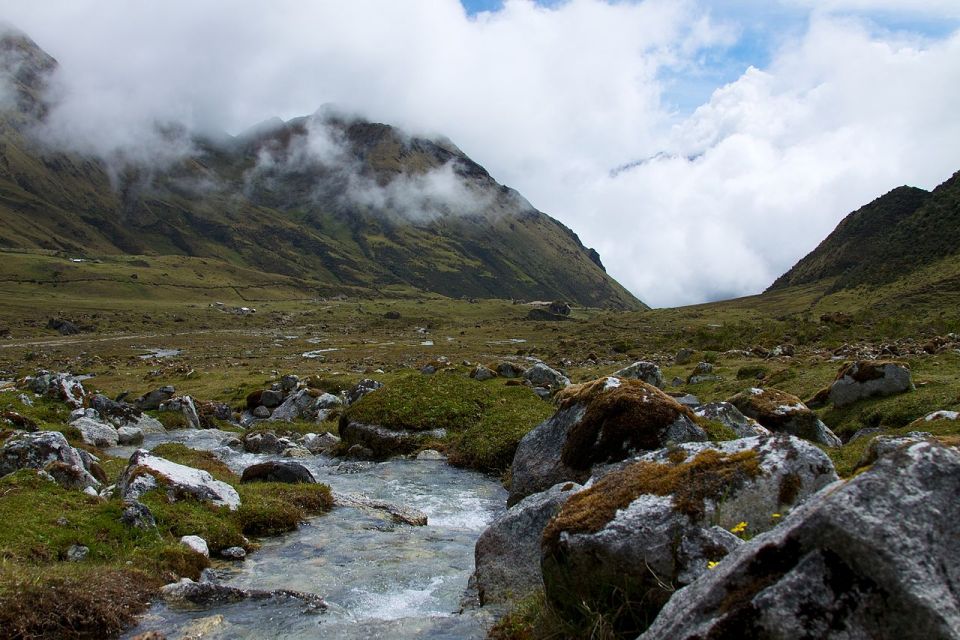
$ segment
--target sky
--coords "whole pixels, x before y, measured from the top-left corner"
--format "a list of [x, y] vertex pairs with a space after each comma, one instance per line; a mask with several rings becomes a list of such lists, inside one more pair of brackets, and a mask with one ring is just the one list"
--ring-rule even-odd
[[417, 135], [445, 135], [501, 182], [515, 188], [537, 208], [562, 221], [599, 252], [609, 273], [649, 305], [673, 306], [758, 293], [815, 247], [847, 213], [903, 183], [930, 189], [960, 169], [960, 3], [956, 0], [487, 0], [324, 1], [180, 0], [0, 0], [0, 18], [23, 30], [60, 62], [57, 122], [64, 138], [91, 152], [151, 155], [156, 122], [181, 122], [190, 127], [236, 133], [270, 117], [293, 118], [329, 103], [372, 120], [398, 125]]

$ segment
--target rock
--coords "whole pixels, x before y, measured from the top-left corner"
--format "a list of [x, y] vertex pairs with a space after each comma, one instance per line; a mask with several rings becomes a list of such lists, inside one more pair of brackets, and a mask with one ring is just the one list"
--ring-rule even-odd
[[82, 331], [77, 325], [70, 321], [57, 318], [50, 318], [46, 326], [47, 329], [55, 330], [61, 335], [65, 336], [78, 334]]
[[880, 458], [893, 452], [901, 448], [933, 439], [932, 433], [913, 431], [903, 436], [878, 436], [871, 440], [858, 463], [858, 468], [867, 466], [872, 464]]
[[[943, 410], [938, 410], [928, 414], [922, 418], [922, 422], [933, 422], [942, 420], [951, 421], [957, 421], [960, 417], [960, 412]], [[917, 421], [915, 425], [921, 421]]]
[[302, 446], [308, 450], [311, 454], [318, 454], [333, 448], [340, 444], [341, 440], [340, 438], [328, 432], [319, 435], [311, 433], [304, 436], [301, 442]]
[[246, 550], [243, 547], [236, 546], [230, 547], [220, 550], [219, 555], [225, 559], [236, 560], [244, 560], [247, 554]]
[[384, 386], [381, 382], [371, 379], [363, 379], [347, 392], [346, 397], [346, 404], [349, 405], [354, 403], [367, 394], [376, 390]]
[[231, 421], [233, 411], [229, 405], [222, 402], [209, 401], [200, 404], [197, 408], [200, 415], [201, 422], [204, 427], [211, 427], [215, 426], [214, 420], [227, 421]]
[[419, 449], [423, 443], [433, 440], [438, 440], [446, 437], [446, 430], [438, 429], [421, 431], [407, 430], [393, 430], [377, 425], [370, 425], [348, 420], [345, 416], [341, 419], [339, 430], [342, 439], [350, 448], [359, 445], [370, 452], [368, 457], [379, 459], [384, 459], [392, 456], [409, 454]]
[[874, 434], [880, 433], [883, 430], [879, 427], [866, 427], [857, 430], [849, 439], [847, 443], [848, 444], [852, 443]]
[[335, 506], [368, 509], [387, 513], [393, 521], [414, 526], [426, 526], [428, 521], [427, 515], [416, 509], [381, 500], [374, 499], [358, 494], [345, 494], [333, 491], [332, 495]]
[[475, 579], [481, 605], [496, 603], [512, 603], [541, 588], [542, 582], [540, 543], [543, 531], [549, 520], [555, 516], [573, 493], [582, 487], [578, 484], [566, 482], [554, 486], [546, 491], [528, 496], [512, 507], [487, 527], [478, 539], [475, 549]]
[[327, 605], [319, 595], [287, 590], [276, 590], [270, 591], [242, 589], [212, 582], [195, 582], [185, 577], [178, 582], [166, 585], [160, 589], [161, 596], [168, 604], [176, 606], [190, 605], [204, 607], [211, 607], [248, 600], [283, 599], [292, 599], [301, 601], [313, 609], [326, 609]]
[[269, 408], [261, 405], [254, 408], [252, 412], [253, 416], [260, 419], [266, 419], [270, 418], [272, 414]]
[[245, 434], [243, 438], [244, 449], [249, 453], [274, 454], [280, 453], [284, 448], [280, 443], [275, 433], [271, 431], [252, 433]]
[[194, 429], [198, 429], [202, 426], [196, 406], [192, 397], [188, 395], [176, 398], [172, 398], [161, 403], [159, 407], [159, 411], [179, 412], [185, 417], [187, 428]]
[[240, 504], [240, 497], [234, 488], [228, 484], [214, 479], [208, 472], [172, 462], [154, 455], [143, 449], [138, 449], [132, 456], [118, 483], [121, 498], [125, 500], [138, 501], [141, 496], [151, 490], [164, 489], [170, 502], [175, 502], [186, 496], [221, 507], [225, 506], [230, 510], [236, 510]]
[[478, 381], [485, 381], [497, 377], [497, 372], [485, 366], [479, 364], [470, 372], [470, 377]]
[[312, 484], [317, 482], [308, 468], [299, 463], [291, 461], [268, 461], [261, 463], [255, 464], [245, 468], [241, 476], [241, 483], [258, 482], [277, 482], [293, 484], [298, 483], [305, 483]]
[[152, 391], [144, 395], [134, 401], [135, 405], [142, 410], [157, 410], [163, 402], [170, 400], [175, 394], [175, 389], [171, 384]]
[[695, 410], [701, 403], [699, 398], [693, 394], [685, 393], [669, 393], [669, 395], [675, 399], [680, 404]]
[[770, 431], [754, 419], [747, 417], [733, 405], [727, 402], [714, 402], [694, 408], [695, 415], [705, 419], [720, 423], [729, 428], [740, 438], [758, 436], [770, 435]]
[[86, 546], [74, 544], [67, 549], [66, 556], [68, 561], [73, 562], [78, 562], [84, 560], [88, 555], [90, 550]]
[[590, 477], [593, 465], [624, 460], [635, 452], [659, 449], [670, 443], [708, 440], [707, 434], [696, 422], [696, 416], [686, 407], [655, 387], [638, 380], [621, 380], [612, 376], [587, 383], [568, 387], [557, 395], [558, 408], [555, 414], [524, 436], [518, 446], [511, 469], [511, 484], [508, 505], [513, 505], [526, 496], [543, 491], [556, 484], [566, 481], [582, 482]]
[[551, 398], [552, 394], [550, 389], [546, 387], [533, 387], [532, 390], [538, 397], [544, 400], [548, 400]]
[[551, 313], [556, 315], [565, 316], [569, 316], [571, 312], [571, 308], [569, 304], [565, 302], [561, 301], [555, 301], [551, 302], [547, 309]]
[[245, 451], [244, 442], [238, 438], [234, 436], [228, 436], [222, 440], [219, 444], [220, 447], [224, 447], [230, 449], [234, 451]]
[[144, 439], [144, 434], [142, 430], [136, 427], [124, 426], [117, 429], [118, 440], [118, 444], [123, 445], [138, 445], [142, 443]]
[[38, 425], [31, 419], [11, 410], [0, 412], [0, 419], [5, 422], [13, 426], [15, 429], [20, 430], [33, 432], [38, 430]]
[[63, 402], [75, 409], [83, 407], [86, 392], [79, 378], [68, 373], [54, 373], [46, 371], [40, 371], [34, 376], [27, 379], [27, 384], [30, 389], [39, 395], [49, 397]]
[[914, 390], [909, 365], [892, 361], [858, 361], [846, 365], [840, 370], [835, 381], [830, 385], [828, 398], [836, 407], [842, 407], [866, 398], [878, 396], [887, 396]]
[[574, 613], [583, 609], [607, 613], [626, 636], [643, 629], [635, 621], [651, 620], [676, 589], [692, 583], [742, 543], [732, 532], [750, 536], [770, 529], [780, 521], [780, 516], [838, 478], [830, 460], [818, 447], [789, 435], [713, 443], [687, 443], [647, 454], [604, 476], [571, 497], [545, 529], [542, 540], [542, 564], [545, 592], [550, 603], [560, 610]]
[[537, 362], [523, 372], [523, 378], [535, 386], [556, 389], [566, 387], [570, 385], [570, 380], [566, 376], [543, 363]]
[[416, 456], [416, 460], [421, 461], [444, 461], [447, 459], [445, 455], [433, 449], [426, 449], [419, 452]]
[[328, 393], [324, 393], [316, 396], [316, 391], [309, 389], [302, 389], [293, 393], [285, 399], [283, 403], [275, 409], [270, 416], [270, 421], [289, 421], [300, 419], [318, 422], [324, 421], [336, 410], [342, 406], [342, 402], [338, 397]]
[[140, 529], [152, 529], [156, 527], [156, 522], [154, 516], [147, 506], [135, 500], [127, 500], [123, 502], [123, 510], [121, 516], [121, 522], [128, 526]]
[[295, 375], [289, 374], [281, 377], [280, 382], [280, 386], [281, 390], [284, 394], [288, 394], [296, 390], [300, 383], [299, 377]]
[[420, 373], [424, 375], [434, 375], [437, 371], [437, 367], [433, 364], [427, 364], [420, 368]]
[[[363, 460], [369, 460], [375, 456], [373, 450], [360, 444], [354, 444], [347, 449], [347, 457]], [[357, 472], [358, 468], [350, 466], [350, 463], [340, 464], [336, 469], [338, 473], [352, 473]]]
[[793, 512], [780, 526], [747, 542], [696, 582], [675, 594], [641, 639], [646, 640], [687, 640], [711, 638], [869, 638], [879, 640], [910, 638], [956, 638], [960, 632], [960, 606], [956, 585], [960, 583], [960, 562], [955, 551], [960, 535], [960, 454], [933, 442], [920, 442], [886, 455], [870, 469], [841, 484], [835, 484]]
[[794, 345], [790, 344], [782, 344], [774, 347], [770, 352], [770, 357], [793, 357], [795, 354], [795, 349]]
[[685, 365], [691, 362], [696, 353], [694, 350], [687, 348], [681, 348], [677, 353], [674, 358], [674, 363], [677, 365]]
[[100, 394], [95, 394], [89, 400], [89, 406], [96, 411], [102, 419], [110, 421], [116, 428], [135, 421], [143, 414], [142, 410], [132, 404], [115, 401], [104, 395]]
[[185, 535], [180, 538], [180, 543], [197, 553], [209, 558], [209, 550], [207, 542], [201, 537], [194, 535]]
[[[62, 433], [50, 431], [39, 431], [32, 433], [13, 434], [0, 448], [0, 477], [24, 468], [43, 470], [53, 465], [52, 469], [72, 486], [85, 486], [99, 487], [100, 483], [88, 470], [78, 450], [70, 446]], [[49, 474], [53, 480], [53, 474]]]
[[299, 445], [286, 448], [281, 452], [281, 457], [288, 458], [306, 458], [311, 456], [312, 454], [309, 450]]
[[394, 310], [388, 311], [383, 315], [385, 319], [393, 320], [397, 320], [401, 318], [400, 312]]
[[166, 430], [160, 421], [146, 414], [143, 414], [134, 420], [122, 424], [119, 426], [127, 426], [141, 430], [145, 434], [165, 433]]
[[539, 308], [533, 308], [528, 311], [526, 318], [527, 320], [538, 321], [560, 321], [569, 320], [568, 316], [553, 313], [545, 309]]
[[517, 378], [522, 376], [525, 369], [519, 365], [506, 361], [499, 363], [496, 367], [496, 371], [499, 376], [506, 378]]
[[679, 387], [683, 385], [685, 381], [681, 378], [675, 376], [671, 381], [671, 386], [675, 387]]
[[731, 397], [728, 401], [745, 415], [758, 421], [761, 425], [774, 432], [793, 435], [831, 447], [841, 446], [841, 440], [796, 396], [774, 389], [764, 389], [752, 388]]
[[262, 392], [260, 398], [260, 405], [269, 408], [278, 407], [283, 401], [283, 392], [276, 390], [269, 389]]
[[659, 367], [655, 363], [644, 361], [637, 361], [613, 374], [613, 377], [621, 379], [637, 379], [659, 388], [664, 387], [664, 382], [663, 375]]

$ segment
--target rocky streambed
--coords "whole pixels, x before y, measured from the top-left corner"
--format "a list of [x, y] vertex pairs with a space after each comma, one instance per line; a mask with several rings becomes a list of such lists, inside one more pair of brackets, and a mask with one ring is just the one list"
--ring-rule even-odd
[[[148, 631], [157, 631], [169, 638], [193, 637], [202, 632], [204, 638], [402, 638], [483, 638], [491, 622], [489, 612], [469, 609], [461, 615], [461, 601], [474, 565], [474, 545], [482, 530], [505, 509], [506, 492], [494, 479], [479, 473], [456, 469], [439, 460], [395, 460], [381, 463], [347, 462], [321, 455], [300, 460], [320, 482], [328, 484], [337, 495], [362, 496], [420, 510], [428, 517], [426, 527], [399, 523], [383, 510], [344, 506], [304, 523], [296, 532], [263, 540], [261, 548], [242, 561], [214, 561], [211, 578], [215, 583], [255, 591], [289, 590], [322, 596], [328, 607], [323, 611], [295, 598], [255, 598], [213, 606], [157, 603], [124, 638], [131, 638]], [[180, 442], [193, 448], [213, 451], [237, 472], [257, 462], [280, 459], [276, 456], [235, 452], [218, 444], [229, 434], [212, 430], [184, 430], [150, 435], [142, 446], [148, 449], [165, 442]], [[132, 453], [132, 448], [116, 448], [109, 452], [120, 455]]]

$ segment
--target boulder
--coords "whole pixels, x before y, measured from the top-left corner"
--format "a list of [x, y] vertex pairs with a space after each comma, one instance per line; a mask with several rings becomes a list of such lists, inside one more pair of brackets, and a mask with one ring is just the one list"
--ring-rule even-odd
[[285, 394], [289, 394], [296, 390], [300, 383], [299, 377], [295, 375], [289, 374], [281, 377], [280, 382], [280, 389]]
[[677, 365], [685, 365], [692, 361], [693, 358], [696, 353], [694, 350], [687, 348], [681, 348], [676, 354], [674, 358], [674, 363]]
[[208, 544], [202, 537], [194, 535], [185, 535], [180, 538], [180, 543], [195, 552], [208, 558], [210, 556]]
[[95, 410], [87, 410], [88, 414], [70, 421], [70, 425], [79, 430], [83, 441], [87, 444], [100, 448], [107, 448], [117, 446], [119, 441], [119, 437], [118, 430], [112, 425], [101, 420]]
[[46, 326], [47, 329], [51, 329], [56, 331], [61, 335], [65, 336], [78, 334], [82, 331], [77, 325], [70, 321], [58, 318], [50, 318]]
[[320, 434], [315, 434], [311, 433], [304, 435], [300, 444], [313, 454], [318, 454], [333, 448], [340, 444], [341, 440], [339, 437], [327, 432]]
[[271, 409], [279, 406], [283, 401], [283, 393], [279, 390], [268, 389], [263, 391], [260, 396], [260, 405]]
[[960, 533], [960, 454], [935, 442], [923, 441], [900, 449], [878, 460], [874, 466], [844, 483], [831, 486], [793, 512], [780, 526], [743, 544], [714, 569], [674, 595], [641, 639], [646, 640], [686, 640], [714, 638], [868, 638], [881, 640], [960, 637], [960, 599], [956, 596], [960, 577], [960, 559], [955, 552]]
[[652, 362], [642, 361], [637, 361], [619, 370], [612, 376], [621, 379], [637, 379], [659, 388], [663, 388], [664, 384], [663, 374], [658, 366]]
[[525, 369], [521, 366], [508, 361], [497, 363], [496, 372], [499, 376], [506, 378], [517, 378], [522, 376]]
[[565, 315], [557, 314], [542, 308], [533, 308], [528, 311], [526, 318], [527, 320], [540, 321], [562, 321], [571, 319]]
[[828, 401], [839, 407], [845, 406], [866, 398], [880, 396], [887, 396], [901, 393], [915, 389], [908, 364], [892, 361], [858, 361], [844, 365], [839, 372], [835, 381], [829, 386]]
[[114, 426], [118, 427], [129, 422], [134, 421], [142, 415], [142, 410], [132, 404], [113, 400], [102, 394], [96, 394], [89, 398], [89, 407], [97, 411], [102, 419], [110, 421]]
[[157, 410], [162, 403], [174, 397], [175, 393], [175, 389], [172, 385], [168, 385], [149, 392], [134, 401], [135, 405], [142, 410]]
[[560, 389], [569, 386], [570, 380], [566, 376], [543, 363], [537, 362], [523, 372], [523, 378], [531, 383], [534, 387], [542, 387], [554, 389]]
[[34, 393], [62, 401], [74, 409], [81, 408], [84, 404], [86, 393], [80, 378], [68, 373], [55, 373], [42, 370], [34, 376], [26, 379], [27, 385]]
[[254, 418], [261, 419], [267, 419], [271, 417], [272, 413], [270, 409], [266, 407], [261, 405], [254, 408], [251, 413]]
[[228, 484], [214, 479], [208, 472], [172, 462], [142, 449], [138, 449], [132, 456], [118, 483], [118, 487], [122, 500], [139, 501], [140, 497], [149, 491], [158, 489], [165, 490], [170, 501], [174, 502], [186, 496], [235, 511], [240, 506], [240, 497], [234, 488]]
[[12, 410], [8, 410], [0, 412], [0, 419], [4, 423], [6, 423], [18, 430], [28, 431], [32, 432], [36, 431], [40, 428], [35, 421]]
[[874, 463], [880, 458], [893, 452], [901, 448], [925, 441], [934, 439], [931, 433], [914, 431], [902, 436], [877, 436], [872, 439], [863, 453], [857, 467], [859, 468], [868, 466]]
[[308, 468], [297, 462], [283, 460], [285, 461], [269, 461], [252, 465], [244, 469], [241, 478], [241, 483], [256, 482], [278, 482], [291, 484], [302, 483], [312, 484], [317, 482]]
[[408, 430], [395, 430], [376, 425], [370, 425], [349, 420], [344, 416], [340, 420], [339, 433], [344, 443], [349, 447], [359, 446], [368, 450], [369, 454], [360, 457], [383, 459], [397, 455], [402, 455], [412, 453], [420, 448], [427, 441], [444, 439], [448, 433], [443, 429], [437, 429], [420, 431]]
[[127, 500], [123, 502], [123, 510], [121, 516], [121, 522], [127, 526], [140, 529], [148, 530], [156, 528], [156, 521], [150, 509], [145, 505], [135, 500]]
[[758, 421], [761, 425], [774, 432], [789, 434], [832, 447], [841, 446], [841, 440], [796, 396], [774, 389], [751, 388], [730, 398], [729, 402], [745, 415]]
[[569, 316], [571, 312], [571, 308], [569, 304], [565, 302], [561, 301], [555, 301], [551, 302], [547, 309], [550, 313], [563, 316]]
[[350, 405], [356, 402], [361, 398], [371, 392], [375, 391], [383, 386], [381, 382], [371, 379], [364, 379], [359, 382], [346, 393], [346, 404]]
[[573, 495], [544, 530], [542, 541], [542, 566], [546, 596], [552, 605], [574, 617], [590, 611], [607, 613], [625, 635], [641, 631], [678, 588], [692, 583], [742, 543], [736, 534], [750, 537], [774, 527], [785, 513], [822, 488], [838, 479], [830, 460], [820, 449], [798, 438], [779, 436], [714, 443], [689, 443], [647, 454], [604, 476]]
[[193, 429], [198, 429], [202, 426], [196, 406], [192, 397], [188, 395], [183, 397], [172, 398], [161, 403], [158, 409], [162, 412], [178, 412], [183, 415], [188, 428]]
[[509, 505], [513, 505], [526, 496], [543, 491], [556, 484], [566, 481], [582, 482], [590, 477], [592, 467], [597, 464], [621, 461], [637, 452], [659, 449], [671, 443], [708, 440], [707, 434], [697, 423], [697, 419], [691, 410], [655, 387], [639, 380], [622, 380], [612, 376], [587, 383], [568, 387], [557, 395], [557, 412], [524, 436], [519, 444], [512, 464]]
[[50, 475], [71, 487], [83, 488], [88, 487], [99, 487], [101, 483], [90, 472], [88, 467], [96, 463], [92, 455], [86, 463], [80, 451], [70, 446], [62, 433], [51, 431], [37, 431], [39, 432], [15, 434], [6, 441], [0, 449], [0, 477], [25, 468], [40, 470], [50, 469]]
[[770, 431], [754, 419], [746, 416], [735, 406], [727, 402], [715, 402], [695, 407], [694, 413], [704, 419], [720, 423], [732, 430], [739, 438], [770, 435]]
[[128, 421], [117, 426], [126, 426], [137, 429], [146, 434], [165, 433], [166, 430], [160, 421], [144, 413], [136, 419]]
[[328, 607], [321, 597], [313, 594], [287, 590], [276, 590], [268, 591], [243, 589], [213, 582], [195, 582], [186, 577], [177, 582], [166, 585], [160, 589], [160, 594], [166, 603], [172, 606], [184, 606], [194, 609], [198, 607], [206, 608], [250, 600], [295, 600], [303, 603], [311, 610], [322, 610]]
[[118, 440], [118, 444], [123, 445], [138, 445], [142, 443], [144, 439], [144, 434], [142, 430], [138, 428], [129, 426], [124, 426], [117, 429]]
[[497, 377], [497, 374], [494, 370], [482, 365], [478, 365], [470, 372], [470, 377], [478, 381], [485, 381]]
[[514, 602], [542, 587], [541, 557], [540, 542], [544, 528], [566, 502], [581, 486], [570, 481], [553, 486], [546, 491], [528, 496], [512, 507], [488, 526], [476, 542], [474, 582], [477, 587], [481, 606], [496, 603], [506, 604]]

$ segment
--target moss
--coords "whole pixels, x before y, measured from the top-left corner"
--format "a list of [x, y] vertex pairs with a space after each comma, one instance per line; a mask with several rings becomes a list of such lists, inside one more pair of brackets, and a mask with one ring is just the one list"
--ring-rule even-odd
[[548, 523], [543, 535], [542, 544], [545, 553], [557, 553], [560, 532], [574, 533], [594, 533], [604, 528], [615, 516], [617, 511], [626, 507], [641, 495], [673, 496], [674, 507], [691, 518], [700, 519], [705, 515], [705, 500], [718, 500], [734, 486], [758, 475], [760, 470], [756, 452], [750, 450], [727, 455], [714, 450], [705, 450], [690, 460], [675, 464], [664, 464], [648, 462], [638, 462], [602, 478], [591, 487], [572, 496], [556, 517]]
[[697, 424], [706, 432], [710, 440], [714, 442], [720, 442], [738, 439], [737, 433], [730, 427], [718, 421], [710, 420], [697, 416], [696, 419]]
[[683, 415], [695, 423], [697, 417], [686, 407], [655, 387], [639, 380], [621, 380], [618, 387], [607, 389], [607, 377], [584, 384], [569, 387], [557, 394], [557, 404], [561, 410], [584, 404], [586, 409], [582, 419], [570, 430], [561, 455], [562, 462], [574, 469], [584, 470], [599, 462], [624, 460], [632, 451], [657, 449], [663, 446], [662, 432]]
[[168, 431], [183, 429], [190, 427], [189, 422], [185, 415], [179, 411], [156, 411], [151, 413], [163, 426]]
[[608, 615], [601, 612], [592, 612], [581, 618], [571, 619], [552, 607], [541, 590], [534, 593], [516, 602], [510, 612], [498, 620], [486, 636], [491, 640], [552, 640], [582, 638], [589, 638], [593, 640], [612, 640], [623, 637], [614, 631], [614, 626]]
[[761, 379], [765, 377], [769, 374], [769, 368], [761, 365], [750, 365], [739, 368], [736, 373], [736, 377], [738, 380], [751, 379]]
[[789, 412], [781, 411], [781, 407], [796, 407], [804, 405], [797, 396], [773, 388], [765, 388], [758, 394], [750, 390], [744, 391], [727, 400], [735, 406], [745, 415], [755, 419], [768, 428], [778, 430], [791, 421], [796, 417], [796, 412]]
[[293, 530], [309, 516], [325, 513], [333, 507], [333, 499], [328, 485], [318, 484], [254, 483], [238, 486], [241, 497], [241, 505], [233, 517], [243, 532], [249, 535], [274, 535]]
[[847, 376], [859, 383], [863, 383], [884, 377], [884, 367], [891, 365], [902, 367], [909, 369], [908, 363], [891, 360], [871, 360], [869, 361], [859, 361], [844, 364], [839, 370], [835, 380], [839, 380]]
[[781, 479], [778, 495], [778, 501], [779, 505], [792, 505], [794, 504], [802, 486], [802, 481], [798, 474], [794, 473], [789, 473], [784, 475]]

